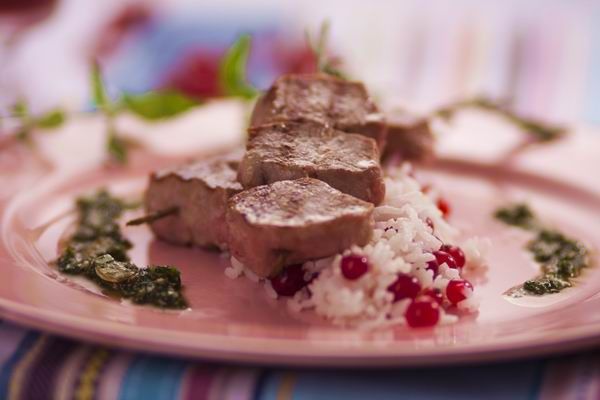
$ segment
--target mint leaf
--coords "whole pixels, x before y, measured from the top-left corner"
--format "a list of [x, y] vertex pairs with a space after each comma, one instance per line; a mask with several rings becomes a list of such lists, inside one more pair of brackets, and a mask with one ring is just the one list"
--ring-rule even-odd
[[58, 127], [64, 123], [66, 117], [63, 111], [59, 110], [54, 110], [36, 118], [34, 122], [37, 127], [47, 129], [53, 129]]
[[237, 39], [229, 49], [221, 62], [219, 69], [219, 78], [221, 86], [226, 95], [230, 96], [239, 97], [246, 99], [252, 99], [258, 94], [258, 90], [256, 89], [247, 82], [246, 71], [246, 66], [251, 44], [251, 37], [248, 35], [242, 35]]
[[124, 94], [122, 101], [126, 109], [145, 119], [152, 120], [157, 120], [172, 117], [184, 112], [196, 106], [199, 102], [178, 92], [172, 91], [165, 91], [157, 92], [155, 91], [137, 95]]

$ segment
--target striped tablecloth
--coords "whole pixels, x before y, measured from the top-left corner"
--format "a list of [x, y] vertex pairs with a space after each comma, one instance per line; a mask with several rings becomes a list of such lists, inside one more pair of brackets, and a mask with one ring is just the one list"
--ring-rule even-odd
[[0, 324], [0, 399], [7, 399], [162, 399], [349, 399], [483, 399], [600, 399], [600, 351], [588, 351], [582, 354], [508, 363], [447, 368], [364, 370], [273, 369], [269, 368], [225, 365], [130, 352], [82, 343], [29, 330], [4, 322]]

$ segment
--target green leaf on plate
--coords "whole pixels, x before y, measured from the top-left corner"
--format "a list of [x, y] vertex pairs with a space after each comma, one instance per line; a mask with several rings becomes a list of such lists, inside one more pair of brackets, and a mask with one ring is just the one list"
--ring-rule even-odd
[[221, 86], [227, 96], [231, 96], [240, 97], [246, 99], [252, 99], [258, 94], [258, 90], [252, 86], [247, 82], [246, 71], [246, 66], [251, 44], [251, 37], [247, 34], [239, 37], [228, 50], [220, 64], [219, 71], [219, 78]]
[[124, 107], [128, 110], [143, 118], [150, 120], [157, 120], [172, 117], [184, 112], [198, 105], [199, 102], [181, 93], [174, 91], [153, 91], [138, 95], [125, 94], [122, 99]]
[[46, 129], [53, 129], [58, 127], [63, 124], [66, 118], [65, 113], [60, 110], [54, 110], [47, 113], [35, 119], [35, 126]]

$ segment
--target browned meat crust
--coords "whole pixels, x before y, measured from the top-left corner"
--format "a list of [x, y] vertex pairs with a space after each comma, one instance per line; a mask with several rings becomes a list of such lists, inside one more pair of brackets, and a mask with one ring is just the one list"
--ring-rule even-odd
[[324, 74], [294, 74], [280, 77], [264, 95], [258, 101], [251, 119], [251, 127], [274, 122], [293, 120], [299, 121], [306, 120], [317, 122], [345, 132], [362, 134], [375, 140], [382, 149], [385, 143], [386, 127], [383, 116], [369, 96], [365, 87], [362, 83], [348, 81]]
[[430, 127], [429, 119], [418, 117], [407, 113], [387, 115], [387, 141], [385, 150], [382, 156], [382, 162], [386, 162], [394, 160], [425, 162], [431, 161], [434, 157], [434, 152], [435, 138]]
[[247, 151], [239, 166], [238, 178], [243, 187], [248, 188], [283, 180], [311, 177], [322, 180], [339, 190], [363, 200], [378, 204], [384, 199], [385, 187], [379, 162], [379, 153], [374, 140], [361, 135], [344, 133], [313, 122], [281, 122], [250, 128], [251, 136], [247, 145]]
[[343, 193], [316, 179], [304, 178], [296, 180], [281, 181], [268, 185], [255, 187], [235, 195], [229, 199], [226, 219], [230, 237], [230, 252], [248, 268], [261, 277], [274, 276], [285, 266], [333, 255], [355, 244], [360, 246], [368, 244], [372, 230], [372, 217], [373, 205]]
[[174, 244], [193, 245], [226, 249], [228, 240], [227, 229], [225, 221], [225, 213], [227, 201], [232, 195], [241, 191], [242, 187], [236, 180], [238, 164], [243, 152], [238, 151], [192, 163], [175, 168], [155, 173], [150, 177], [150, 182], [145, 195], [145, 206], [148, 214], [175, 207], [180, 210], [177, 214], [165, 217], [151, 223], [150, 227], [157, 237]]

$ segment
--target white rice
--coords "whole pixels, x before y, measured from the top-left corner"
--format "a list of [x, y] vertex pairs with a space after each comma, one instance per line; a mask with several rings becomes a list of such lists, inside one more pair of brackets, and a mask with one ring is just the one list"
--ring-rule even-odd
[[231, 279], [235, 279], [242, 275], [244, 272], [244, 265], [240, 262], [234, 257], [230, 257], [230, 266], [225, 269], [224, 272], [227, 277]]
[[[398, 273], [410, 274], [418, 279], [422, 289], [437, 288], [444, 293], [451, 279], [461, 279], [460, 272], [443, 264], [439, 268], [439, 274], [433, 279], [433, 272], [427, 269], [427, 262], [434, 259], [432, 252], [438, 250], [442, 244], [456, 244], [457, 231], [447, 223], [432, 198], [424, 194], [419, 183], [409, 175], [410, 167], [406, 165], [386, 177], [386, 197], [383, 204], [374, 209], [375, 225], [371, 242], [363, 247], [355, 246], [341, 254], [324, 259], [308, 262], [303, 265], [307, 278], [317, 273], [317, 277], [306, 287], [295, 294], [288, 302], [289, 308], [295, 312], [310, 309], [336, 324], [366, 328], [371, 328], [405, 323], [404, 313], [412, 300], [394, 301], [394, 295], [387, 290], [396, 279]], [[340, 265], [343, 255], [358, 254], [367, 257], [369, 264], [368, 272], [355, 281], [348, 280], [342, 274]], [[468, 261], [465, 268], [472, 269], [485, 267], [483, 250], [487, 244], [485, 240], [474, 237], [461, 245]], [[231, 266], [225, 270], [227, 277], [234, 278], [244, 274], [254, 281], [259, 281], [258, 277], [245, 269], [237, 259], [231, 258]], [[466, 290], [466, 299], [456, 305], [460, 311], [475, 312], [479, 305], [473, 291]], [[458, 317], [444, 313], [448, 305], [447, 299], [441, 309], [440, 324], [455, 322]], [[265, 287], [270, 297], [278, 297], [267, 279]]]

